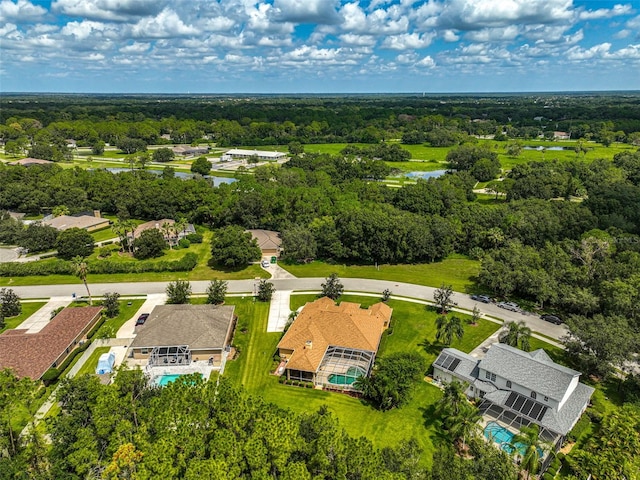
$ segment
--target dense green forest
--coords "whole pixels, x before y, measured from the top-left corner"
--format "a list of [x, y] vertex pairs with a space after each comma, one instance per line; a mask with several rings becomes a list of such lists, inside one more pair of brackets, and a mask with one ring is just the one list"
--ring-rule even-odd
[[131, 140], [140, 140], [139, 149], [151, 144], [211, 141], [220, 146], [255, 145], [285, 145], [295, 141], [303, 143], [374, 143], [397, 138], [408, 144], [429, 142], [433, 146], [449, 146], [461, 143], [473, 136], [495, 135], [495, 139], [553, 137], [555, 131], [569, 132], [572, 139], [592, 139], [607, 145], [615, 141], [640, 142], [640, 98], [636, 95], [573, 95], [489, 96], [482, 98], [461, 96], [439, 97], [262, 97], [237, 98], [208, 96], [193, 97], [99, 96], [19, 96], [1, 95], [0, 100], [0, 139], [7, 141], [10, 152], [31, 149], [32, 156], [55, 158], [55, 149], [64, 150], [66, 139], [74, 139], [79, 146], [123, 145]]

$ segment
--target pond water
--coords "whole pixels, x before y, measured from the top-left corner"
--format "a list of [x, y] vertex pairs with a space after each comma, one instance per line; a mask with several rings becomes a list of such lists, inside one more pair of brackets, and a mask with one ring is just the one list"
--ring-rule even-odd
[[524, 146], [523, 149], [526, 150], [534, 150], [541, 151], [544, 149], [548, 151], [558, 151], [569, 150], [573, 150], [573, 147], [569, 147], [553, 146], [549, 147], [537, 146]]
[[[236, 178], [221, 177], [210, 175], [208, 175], [203, 177], [213, 182], [213, 186], [218, 186], [221, 184], [225, 183], [229, 184], [235, 182]], [[128, 172], [132, 170], [130, 168], [116, 167], [105, 168], [105, 170], [115, 173]], [[174, 172], [175, 177], [183, 179], [192, 179], [195, 175], [190, 173], [182, 172]], [[158, 175], [163, 174], [162, 170], [152, 169], [146, 169], [145, 171]]]
[[435, 170], [433, 171], [420, 171], [408, 172], [404, 175], [409, 178], [416, 179], [420, 178], [424, 179], [433, 178], [437, 178], [444, 175], [448, 170]]

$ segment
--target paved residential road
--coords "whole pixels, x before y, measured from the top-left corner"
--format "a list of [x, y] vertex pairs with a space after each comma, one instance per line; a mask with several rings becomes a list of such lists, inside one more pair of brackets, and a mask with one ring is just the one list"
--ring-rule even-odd
[[[524, 321], [534, 331], [558, 340], [567, 333], [566, 327], [545, 322], [537, 316], [508, 311], [500, 308], [493, 304], [486, 304], [472, 300], [467, 294], [456, 292], [453, 297], [459, 308], [471, 311], [475, 305], [484, 314], [505, 321]], [[347, 292], [381, 292], [387, 288], [395, 295], [429, 301], [433, 301], [433, 294], [436, 288], [398, 282], [355, 278], [340, 278]], [[153, 294], [165, 293], [168, 282], [132, 282], [130, 283], [115, 283], [89, 284], [92, 295], [98, 297], [108, 292], [117, 292], [122, 295]], [[23, 298], [38, 298], [70, 296], [74, 293], [83, 297], [86, 293], [83, 284], [68, 284], [66, 285], [24, 286], [10, 287]], [[313, 278], [274, 279], [270, 280], [278, 290], [303, 291], [319, 291], [325, 278]], [[256, 280], [230, 280], [228, 284], [228, 293], [252, 293], [256, 287]], [[206, 292], [209, 281], [191, 281], [193, 294], [202, 294]]]

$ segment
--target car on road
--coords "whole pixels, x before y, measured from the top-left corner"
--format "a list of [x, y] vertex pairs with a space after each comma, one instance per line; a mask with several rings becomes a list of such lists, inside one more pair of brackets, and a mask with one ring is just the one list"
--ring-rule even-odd
[[550, 314], [542, 314], [540, 318], [546, 321], [554, 324], [559, 325], [563, 323], [561, 319], [558, 316]]
[[264, 268], [268, 268], [270, 266], [270, 262], [268, 260], [264, 260], [261, 262], [261, 266]]
[[477, 294], [473, 294], [475, 295], [471, 295], [471, 299], [474, 300], [479, 301], [483, 303], [490, 303], [493, 301], [492, 300], [489, 296], [485, 295]]
[[137, 326], [144, 325], [144, 324], [149, 316], [149, 313], [142, 313], [138, 318], [135, 325]]
[[517, 303], [513, 302], [498, 302], [497, 306], [504, 309], [515, 312], [519, 312], [520, 308]]

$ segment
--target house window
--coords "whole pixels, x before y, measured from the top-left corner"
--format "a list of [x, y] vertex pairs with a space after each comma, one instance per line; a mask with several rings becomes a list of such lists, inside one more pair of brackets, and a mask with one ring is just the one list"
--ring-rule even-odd
[[544, 401], [547, 402], [549, 401], [547, 400], [549, 400], [547, 396], [544, 396]]
[[491, 381], [494, 382], [496, 381], [496, 374], [493, 374], [492, 372], [491, 377]]
[[537, 395], [535, 391], [534, 393], [532, 390], [531, 394], [531, 398], [534, 399], [536, 399]]
[[491, 377], [490, 371], [489, 373], [488, 370], [485, 374], [485, 378], [488, 379], [492, 378]]
[[506, 387], [508, 388], [512, 388], [512, 382], [507, 380], [506, 383]]
[[485, 394], [485, 392], [484, 391], [480, 391], [479, 394], [480, 398], [484, 398]]
[[148, 349], [146, 348], [142, 348], [141, 350], [141, 354], [145, 355], [149, 353]]

